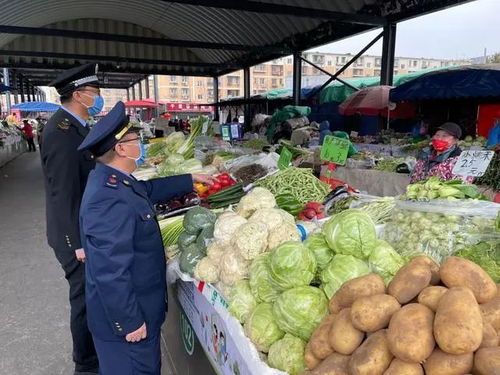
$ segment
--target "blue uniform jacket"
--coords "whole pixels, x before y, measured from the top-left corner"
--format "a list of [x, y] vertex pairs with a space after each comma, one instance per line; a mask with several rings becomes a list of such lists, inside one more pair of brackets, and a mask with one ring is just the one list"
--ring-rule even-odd
[[83, 247], [86, 252], [86, 296], [88, 325], [92, 334], [103, 340], [123, 340], [125, 335], [136, 330], [145, 322], [149, 335], [158, 332], [165, 319], [166, 303], [166, 263], [161, 235], [152, 204], [191, 192], [193, 187], [191, 174], [145, 181], [138, 181], [108, 166], [98, 163], [95, 169], [90, 173], [80, 209], [80, 223]]

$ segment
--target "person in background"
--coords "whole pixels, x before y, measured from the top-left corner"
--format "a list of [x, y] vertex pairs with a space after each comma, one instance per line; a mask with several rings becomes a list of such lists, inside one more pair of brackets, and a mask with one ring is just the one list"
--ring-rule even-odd
[[325, 137], [328, 135], [332, 135], [332, 131], [330, 129], [330, 124], [328, 120], [325, 120], [321, 122], [319, 128], [320, 135], [319, 136], [319, 145], [322, 145]]
[[95, 116], [102, 110], [104, 102], [100, 92], [96, 64], [87, 64], [65, 71], [49, 85], [55, 87], [60, 96], [61, 106], [53, 115], [44, 127], [41, 152], [42, 165], [45, 180], [46, 202], [47, 236], [48, 242], [65, 273], [65, 277], [69, 284], [70, 324], [73, 343], [73, 360], [75, 364], [75, 375], [98, 374], [98, 361], [91, 335], [87, 325], [85, 301], [85, 253], [82, 247], [78, 219], [80, 205], [89, 172], [95, 167], [94, 157], [89, 151], [81, 152], [77, 149], [89, 132], [86, 121], [91, 115]]
[[80, 222], [83, 246], [87, 255], [86, 276], [86, 297], [89, 327], [98, 353], [101, 375], [160, 375], [161, 368], [160, 329], [165, 319], [166, 303], [166, 261], [162, 239], [155, 213], [154, 204], [193, 192], [193, 181], [213, 185], [213, 178], [205, 175], [181, 175], [138, 182], [131, 174], [145, 162], [145, 148], [136, 129], [131, 127], [125, 115], [125, 105], [120, 101], [92, 130], [78, 149], [82, 151], [90, 150], [97, 160], [96, 168], [90, 174], [80, 209]]
[[27, 119], [23, 120], [23, 126], [22, 130], [26, 138], [28, 145], [29, 149], [28, 150], [29, 152], [33, 151], [34, 152], [36, 151], [36, 147], [34, 143], [34, 138], [33, 129], [31, 125]]
[[[424, 148], [417, 158], [417, 162], [410, 178], [410, 183], [414, 183], [428, 178], [432, 176], [439, 177], [441, 180], [446, 181], [461, 177], [453, 175], [452, 171], [462, 151], [458, 145], [458, 142], [462, 135], [462, 131], [459, 125], [451, 122], [447, 122], [440, 126], [432, 138], [430, 147]], [[468, 177], [465, 182], [472, 183], [473, 177]]]
[[45, 125], [46, 121], [44, 119], [40, 118], [38, 118], [37, 135], [37, 142], [40, 150], [41, 152], [42, 135]]

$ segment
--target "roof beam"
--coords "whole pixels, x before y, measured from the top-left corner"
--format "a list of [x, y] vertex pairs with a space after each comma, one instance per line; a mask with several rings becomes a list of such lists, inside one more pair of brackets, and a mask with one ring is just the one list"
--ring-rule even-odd
[[272, 51], [276, 49], [275, 47], [248, 45], [244, 44], [223, 43], [183, 40], [139, 36], [116, 34], [111, 34], [96, 32], [91, 32], [39, 27], [28, 27], [20, 26], [0, 25], [0, 33], [24, 35], [49, 36], [68, 38], [108, 41], [143, 44], [148, 45], [208, 49], [239, 50], [247, 50], [250, 48], [268, 49]]
[[[99, 67], [101, 72], [114, 72], [136, 74], [142, 74], [149, 75], [147, 74], [190, 76], [213, 77], [216, 73], [215, 69], [206, 72], [196, 71], [186, 71], [182, 69], [174, 69], [158, 67], [150, 68], [117, 66], [114, 64], [101, 63]], [[17, 62], [13, 61], [5, 61], [0, 58], [0, 66], [9, 68], [26, 69], [53, 69], [64, 70], [74, 68], [75, 64], [66, 62], [62, 63], [58, 62], [27, 62], [21, 61]], [[29, 73], [24, 76], [29, 77]]]
[[0, 50], [0, 56], [17, 57], [26, 57], [49, 58], [57, 59], [78, 60], [101, 62], [105, 61], [114, 63], [118, 65], [125, 63], [144, 64], [156, 65], [193, 67], [210, 68], [215, 68], [229, 66], [226, 64], [219, 64], [200, 62], [183, 61], [173, 60], [163, 60], [140, 58], [116, 56], [97, 55], [75, 54], [38, 51]]
[[161, 0], [171, 3], [175, 3], [233, 10], [260, 13], [265, 13], [277, 15], [286, 15], [290, 16], [312, 18], [349, 23], [376, 26], [383, 26], [386, 22], [384, 18], [367, 14], [357, 14], [331, 11], [322, 9], [302, 7], [263, 2], [244, 0]]

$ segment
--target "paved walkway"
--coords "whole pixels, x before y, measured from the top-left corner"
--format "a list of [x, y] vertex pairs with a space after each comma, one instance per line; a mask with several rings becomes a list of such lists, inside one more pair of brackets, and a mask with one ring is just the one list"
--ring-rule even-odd
[[[71, 349], [69, 323], [68, 285], [51, 249], [46, 243], [45, 230], [45, 204], [43, 183], [39, 152], [23, 154], [0, 169], [0, 375], [72, 375]], [[163, 375], [171, 374], [168, 364], [164, 362]]]

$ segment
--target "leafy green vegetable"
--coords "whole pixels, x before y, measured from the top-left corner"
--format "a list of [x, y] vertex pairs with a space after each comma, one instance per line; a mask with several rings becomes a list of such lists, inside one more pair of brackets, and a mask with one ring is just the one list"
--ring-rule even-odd
[[299, 286], [309, 285], [314, 277], [316, 270], [316, 260], [311, 250], [300, 242], [294, 241], [287, 241], [277, 247], [271, 252], [269, 260], [271, 280], [277, 289], [284, 290]]
[[200, 207], [194, 207], [187, 212], [184, 216], [183, 225], [186, 231], [191, 234], [198, 235], [201, 231], [203, 229], [214, 225], [217, 218], [217, 215], [213, 212], [207, 209]]
[[328, 298], [331, 298], [336, 291], [347, 281], [367, 274], [371, 272], [370, 268], [366, 262], [351, 255], [336, 254], [327, 267], [322, 271], [321, 275], [322, 287]]
[[301, 286], [284, 291], [278, 298], [274, 304], [274, 313], [278, 326], [284, 331], [295, 336], [307, 341], [328, 312], [328, 301], [325, 295], [321, 289], [310, 286]]
[[380, 275], [385, 279], [390, 278], [395, 275], [402, 266], [404, 266], [405, 262], [404, 258], [392, 248], [392, 246], [385, 241], [379, 239], [376, 244], [373, 250], [368, 259], [368, 260], [374, 271]]
[[291, 375], [296, 375], [305, 370], [304, 355], [306, 343], [301, 339], [289, 334], [286, 334], [282, 339], [277, 341], [270, 347], [268, 355], [268, 364], [272, 367], [286, 372]]
[[179, 258], [179, 265], [182, 272], [190, 274], [192, 277], [194, 274], [194, 270], [197, 264], [201, 259], [205, 257], [206, 254], [195, 244], [191, 244], [184, 249], [181, 254]]
[[368, 258], [377, 238], [376, 235], [375, 225], [369, 215], [362, 211], [354, 209], [349, 209], [336, 215], [323, 226], [323, 233], [328, 244], [337, 254], [352, 255], [358, 258], [363, 259]]
[[259, 302], [274, 302], [280, 293], [271, 282], [269, 259], [270, 253], [266, 253], [259, 256], [252, 262], [250, 269], [249, 284], [252, 292]]
[[206, 250], [208, 245], [209, 241], [213, 239], [214, 235], [214, 225], [209, 225], [202, 229], [196, 240], [196, 244], [201, 248]]
[[180, 235], [177, 243], [181, 251], [186, 248], [190, 245], [196, 242], [197, 236], [197, 235], [189, 233], [185, 231], [180, 234]]
[[257, 305], [257, 301], [253, 295], [250, 288], [249, 282], [246, 280], [241, 280], [236, 282], [229, 294], [229, 301], [228, 299], [229, 307], [228, 312], [235, 317], [243, 324], [247, 319]]
[[474, 262], [483, 268], [496, 283], [500, 283], [500, 237], [494, 240], [480, 242], [461, 251], [454, 254], [454, 255], [468, 259]]
[[309, 249], [310, 249], [315, 257], [317, 264], [317, 273], [320, 273], [330, 262], [334, 258], [335, 253], [328, 245], [325, 238], [324, 234], [320, 233], [310, 235], [304, 242], [304, 245]]
[[268, 352], [271, 345], [282, 338], [285, 333], [279, 327], [273, 313], [273, 305], [270, 303], [260, 303], [253, 311], [247, 319], [244, 326], [244, 330], [247, 337], [249, 338], [259, 351], [266, 353]]

